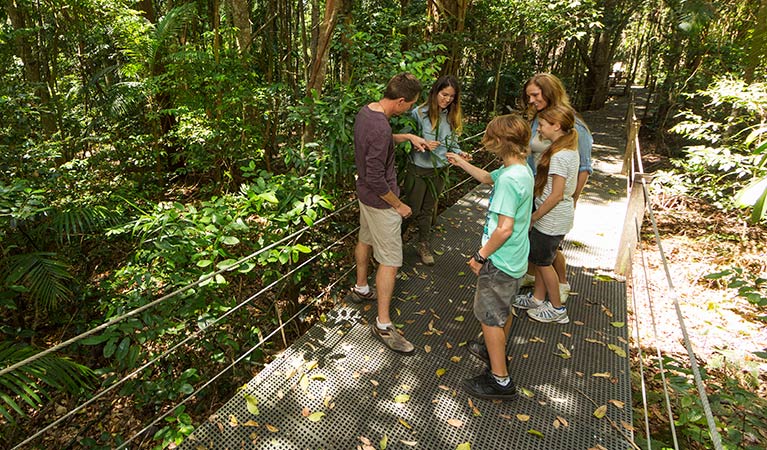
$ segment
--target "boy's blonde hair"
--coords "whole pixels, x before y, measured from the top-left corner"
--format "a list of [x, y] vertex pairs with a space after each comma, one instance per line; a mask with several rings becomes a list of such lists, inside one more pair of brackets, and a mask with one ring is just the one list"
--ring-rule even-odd
[[487, 125], [485, 134], [482, 140], [483, 146], [490, 152], [502, 158], [513, 155], [523, 159], [527, 157], [529, 153], [529, 143], [531, 136], [531, 128], [527, 121], [522, 118], [519, 114], [514, 113], [496, 117]]

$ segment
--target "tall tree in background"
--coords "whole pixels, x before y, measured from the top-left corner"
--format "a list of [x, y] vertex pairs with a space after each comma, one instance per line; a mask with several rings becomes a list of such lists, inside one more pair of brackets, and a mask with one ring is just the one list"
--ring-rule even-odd
[[447, 49], [447, 59], [442, 69], [441, 74], [458, 74], [463, 57], [466, 16], [472, 0], [427, 0], [427, 14], [429, 22], [428, 30], [433, 40], [437, 37], [436, 42], [445, 42]]

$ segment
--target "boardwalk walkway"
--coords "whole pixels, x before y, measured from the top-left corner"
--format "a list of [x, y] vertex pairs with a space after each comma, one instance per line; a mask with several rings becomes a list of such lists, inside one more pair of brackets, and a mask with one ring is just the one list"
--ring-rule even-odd
[[[518, 400], [504, 403], [473, 399], [460, 390], [462, 380], [483, 370], [483, 363], [471, 356], [463, 345], [481, 329], [471, 313], [475, 278], [464, 262], [477, 249], [486, 208], [487, 188], [478, 187], [441, 215], [433, 246], [438, 253], [436, 266], [421, 266], [411, 244], [406, 246], [405, 263], [395, 290], [393, 320], [416, 346], [415, 355], [403, 356], [387, 350], [371, 336], [365, 323], [375, 317], [375, 307], [338, 304], [325, 323], [314, 327], [261, 372], [181, 445], [188, 449], [399, 449], [452, 450], [467, 442], [472, 450], [526, 449], [630, 449], [631, 432], [624, 427], [632, 421], [625, 285], [611, 276], [625, 211], [625, 179], [620, 176], [626, 100], [621, 98], [603, 110], [584, 115], [595, 136], [595, 172], [577, 207], [575, 227], [564, 242], [574, 295], [568, 301], [569, 325], [543, 324], [528, 320], [522, 311], [514, 322], [508, 348], [511, 375], [522, 392]], [[599, 407], [606, 408], [603, 419], [594, 414]]]

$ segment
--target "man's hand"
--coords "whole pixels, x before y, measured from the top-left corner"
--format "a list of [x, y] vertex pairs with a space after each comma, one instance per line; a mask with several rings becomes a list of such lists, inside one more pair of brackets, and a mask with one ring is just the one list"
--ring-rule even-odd
[[399, 205], [396, 209], [396, 210], [400, 216], [404, 218], [408, 218], [412, 213], [412, 209], [408, 205], [401, 201]]

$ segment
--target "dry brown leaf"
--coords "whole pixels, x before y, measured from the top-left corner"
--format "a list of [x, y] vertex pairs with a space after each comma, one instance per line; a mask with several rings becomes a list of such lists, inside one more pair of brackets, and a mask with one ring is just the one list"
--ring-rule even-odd
[[457, 419], [448, 419], [447, 422], [450, 425], [454, 427], [459, 428], [463, 426], [464, 424], [461, 420]]
[[304, 417], [308, 417], [311, 413], [311, 412], [308, 407], [304, 407], [301, 412], [301, 415]]
[[621, 424], [625, 429], [629, 431], [634, 432], [636, 431], [635, 427], [631, 424], [622, 420], [621, 419]]
[[453, 347], [453, 345], [449, 342], [445, 341], [447, 342], [445, 344], [447, 349], [452, 349]]
[[572, 336], [572, 334], [570, 333], [565, 332], [561, 332], [561, 334], [569, 338], [573, 337]]
[[269, 431], [273, 433], [277, 433], [279, 430], [276, 426], [269, 424], [265, 424], [265, 426], [267, 429]]
[[452, 356], [450, 359], [451, 361], [455, 363], [459, 363], [461, 361], [461, 357], [459, 356]]
[[516, 414], [516, 418], [520, 421], [522, 422], [526, 422], [530, 420], [530, 416], [529, 415], [521, 414]]
[[584, 324], [584, 322], [580, 321], [574, 321], [572, 322], [576, 325], [583, 326]]
[[229, 425], [232, 427], [237, 427], [238, 425], [238, 421], [237, 417], [233, 414], [230, 414], [229, 417]]
[[611, 372], [607, 371], [609, 372], [595, 373], [593, 373], [592, 376], [594, 377], [609, 378], [612, 376]]
[[417, 445], [417, 441], [410, 441], [400, 440], [399, 442], [403, 444], [411, 447], [415, 447]]
[[432, 349], [430, 345], [425, 345], [424, 348], [425, 353], [430, 353]]
[[561, 425], [559, 419], [555, 419], [553, 422], [552, 426], [556, 429], [560, 429], [559, 428]]
[[607, 401], [620, 409], [623, 409], [625, 405], [624, 402], [618, 401], [619, 400], [610, 399], [612, 400]]
[[243, 426], [250, 427], [257, 427], [259, 426], [258, 422], [255, 421], [251, 419], [242, 424]]
[[364, 436], [359, 436], [358, 438], [363, 444], [364, 445], [372, 445], [371, 441], [366, 437]]
[[568, 427], [569, 425], [568, 421], [564, 418], [560, 416], [557, 416], [557, 420], [559, 420], [559, 421], [564, 427]]
[[377, 380], [371, 379], [369, 380], [372, 385], [377, 387], [378, 385], [379, 387], [379, 382]]

